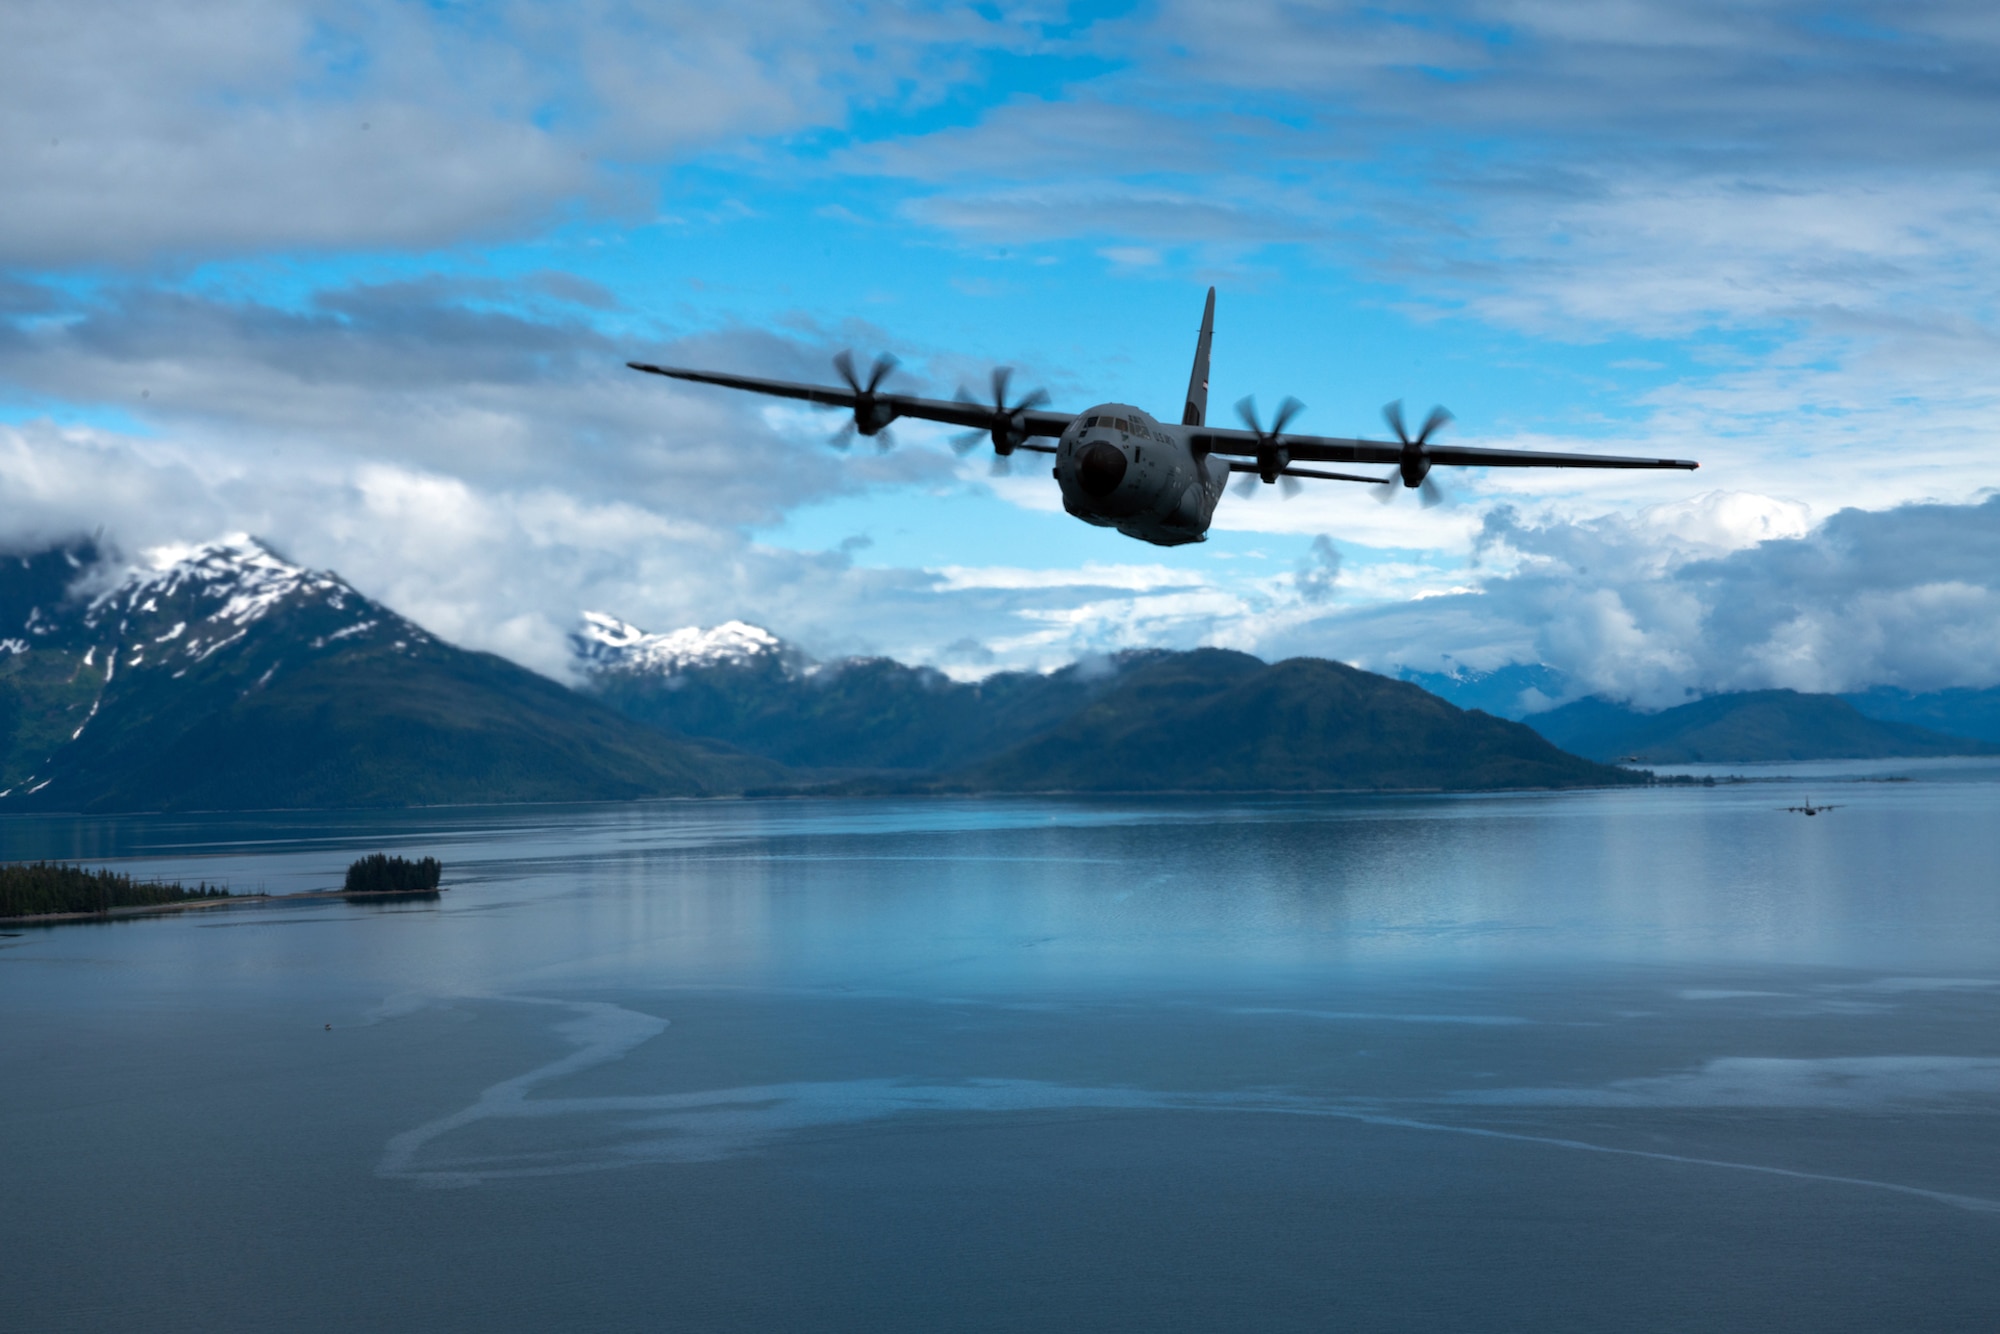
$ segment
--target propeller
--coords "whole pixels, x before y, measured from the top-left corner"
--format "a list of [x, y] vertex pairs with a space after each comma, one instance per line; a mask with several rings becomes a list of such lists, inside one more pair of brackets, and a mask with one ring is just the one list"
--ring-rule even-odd
[[1420, 502], [1425, 509], [1444, 502], [1448, 497], [1443, 488], [1429, 475], [1432, 465], [1426, 450], [1430, 435], [1453, 420], [1451, 412], [1441, 406], [1434, 406], [1422, 424], [1414, 440], [1407, 434], [1400, 400], [1386, 404], [1383, 410], [1385, 420], [1402, 446], [1397, 474], [1379, 484], [1377, 495], [1384, 504], [1392, 501], [1400, 489], [1420, 489]]
[[990, 406], [991, 422], [989, 427], [972, 429], [954, 436], [950, 442], [955, 452], [962, 456], [989, 439], [995, 452], [991, 473], [995, 477], [1008, 475], [1011, 470], [1010, 455], [1029, 438], [1024, 416], [1025, 412], [1050, 402], [1046, 390], [1035, 389], [1010, 406], [1007, 398], [1013, 370], [1004, 366], [993, 369], [991, 380], [991, 404], [984, 404], [961, 385], [955, 396], [958, 402], [984, 407]]
[[874, 362], [865, 385], [859, 380], [851, 353], [844, 349], [833, 358], [834, 367], [856, 398], [852, 419], [837, 432], [829, 443], [842, 450], [850, 447], [857, 433], [873, 438], [879, 450], [885, 452], [894, 445], [893, 436], [885, 429], [899, 415], [892, 406], [880, 401], [877, 391], [884, 380], [900, 364], [893, 355], [884, 352]]
[[1247, 397], [1237, 403], [1237, 411], [1247, 427], [1257, 438], [1256, 455], [1257, 473], [1244, 475], [1246, 480], [1237, 487], [1239, 495], [1253, 495], [1258, 484], [1279, 483], [1282, 494], [1289, 499], [1301, 489], [1299, 479], [1283, 472], [1290, 462], [1290, 454], [1282, 445], [1282, 434], [1286, 426], [1305, 407], [1298, 399], [1289, 396], [1280, 403], [1268, 432], [1260, 425], [1253, 396]]

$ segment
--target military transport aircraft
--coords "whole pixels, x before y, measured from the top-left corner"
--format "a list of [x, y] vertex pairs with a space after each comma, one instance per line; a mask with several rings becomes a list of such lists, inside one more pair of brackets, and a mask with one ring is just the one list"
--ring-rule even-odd
[[[1403, 489], [1419, 489], [1426, 506], [1441, 498], [1429, 471], [1435, 466], [1696, 469], [1695, 461], [1543, 452], [1435, 445], [1430, 437], [1452, 418], [1442, 407], [1433, 409], [1413, 438], [1406, 431], [1399, 402], [1383, 410], [1396, 443], [1286, 433], [1303, 404], [1286, 398], [1267, 428], [1260, 424], [1251, 398], [1237, 404], [1245, 429], [1208, 426], [1206, 416], [1216, 290], [1209, 289], [1181, 421], [1165, 424], [1130, 404], [1104, 403], [1078, 413], [1048, 410], [1048, 395], [1039, 389], [1010, 404], [1008, 369], [993, 371], [990, 402], [979, 402], [962, 388], [954, 402], [883, 392], [882, 383], [898, 363], [887, 354], [875, 362], [864, 384], [846, 351], [834, 358], [845, 389], [632, 362], [632, 370], [800, 400], [851, 411], [852, 421], [834, 441], [845, 448], [857, 431], [887, 448], [885, 428], [900, 418], [922, 419], [972, 428], [953, 443], [961, 452], [989, 439], [1000, 470], [1017, 451], [1051, 455], [1067, 513], [1150, 543], [1167, 546], [1203, 541], [1231, 472], [1245, 474], [1245, 489], [1279, 482], [1290, 496], [1304, 478], [1375, 484], [1386, 501]], [[1391, 466], [1395, 471], [1378, 478], [1299, 465], [1330, 463]]]

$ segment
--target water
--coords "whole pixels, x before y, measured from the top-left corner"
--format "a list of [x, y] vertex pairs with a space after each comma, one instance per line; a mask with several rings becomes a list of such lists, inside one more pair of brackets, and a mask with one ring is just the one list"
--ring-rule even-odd
[[[1989, 760], [1770, 769], [1716, 788], [1385, 799], [680, 803], [370, 814], [0, 821], [0, 857], [79, 856], [137, 871], [282, 891], [332, 887], [350, 858], [376, 849], [440, 855], [453, 888], [434, 904], [242, 906], [147, 920], [21, 930], [0, 939], [0, 1218], [8, 1329], [917, 1329], [1990, 1330], [2000, 1318], [2000, 771]], [[1841, 809], [1810, 820], [1778, 811], [1807, 795]]]

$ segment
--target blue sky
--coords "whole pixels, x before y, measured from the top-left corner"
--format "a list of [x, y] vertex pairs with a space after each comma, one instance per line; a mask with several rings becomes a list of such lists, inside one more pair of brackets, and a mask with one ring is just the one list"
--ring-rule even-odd
[[[0, 486], [11, 545], [100, 530], [125, 550], [248, 529], [458, 640], [560, 675], [576, 613], [601, 608], [655, 630], [744, 617], [823, 653], [882, 652], [968, 674], [1138, 645], [1210, 644], [1428, 670], [1548, 662], [1584, 689], [1664, 703], [1697, 688], [1990, 685], [2000, 676], [2000, 568], [1909, 540], [1917, 519], [1982, 551], [2000, 400], [1994, 379], [2000, 26], [1982, 4], [1238, 5], [404, 4], [365, 0], [66, 6], [22, 0], [0, 20], [0, 153], [13, 201], [0, 223]], [[822, 379], [834, 350], [895, 351], [906, 387], [943, 395], [1005, 363], [1067, 408], [1120, 399], [1172, 416], [1208, 285], [1219, 287], [1214, 401], [1304, 399], [1303, 429], [1377, 435], [1384, 401], [1450, 405], [1462, 442], [1698, 457], [1697, 475], [1453, 475], [1450, 507], [1380, 506], [1359, 487], [1225, 499], [1210, 543], [1165, 551], [1070, 521], [1033, 467], [1000, 479], [916, 426], [887, 454], [828, 450], [832, 419], [624, 372], [626, 357]], [[1806, 559], [1849, 578], [1802, 580]]]

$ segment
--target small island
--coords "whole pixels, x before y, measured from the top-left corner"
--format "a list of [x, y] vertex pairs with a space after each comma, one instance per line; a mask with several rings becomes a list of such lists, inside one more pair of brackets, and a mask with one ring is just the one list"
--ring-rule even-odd
[[367, 895], [432, 896], [440, 892], [442, 865], [438, 858], [426, 857], [414, 861], [398, 856], [377, 853], [358, 859], [349, 866], [341, 893], [345, 896]]

